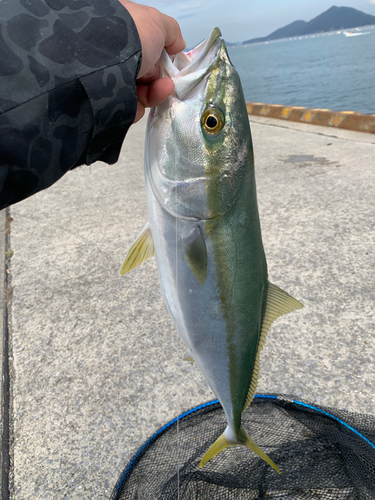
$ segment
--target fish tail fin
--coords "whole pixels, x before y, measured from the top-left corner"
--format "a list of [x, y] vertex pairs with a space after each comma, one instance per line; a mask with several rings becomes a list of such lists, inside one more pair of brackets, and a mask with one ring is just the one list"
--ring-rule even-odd
[[230, 446], [234, 445], [228, 441], [225, 436], [225, 431], [213, 444], [205, 454], [202, 459], [200, 463], [200, 467], [203, 467], [205, 464], [219, 453], [225, 449]]
[[240, 445], [245, 446], [255, 453], [272, 467], [280, 474], [282, 474], [278, 468], [274, 463], [248, 435], [245, 430], [241, 426], [238, 439], [231, 439], [228, 435], [232, 434], [228, 427], [224, 432], [214, 443], [206, 453], [202, 459], [200, 465], [202, 467], [210, 460], [219, 453], [225, 449], [230, 446]]
[[242, 433], [243, 433], [247, 440], [243, 443], [238, 443], [244, 445], [259, 456], [261, 458], [265, 461], [272, 467], [275, 469], [278, 474], [282, 474], [281, 473], [279, 469], [275, 464], [268, 456], [267, 454], [263, 452], [259, 446], [251, 439], [243, 428], [241, 428]]

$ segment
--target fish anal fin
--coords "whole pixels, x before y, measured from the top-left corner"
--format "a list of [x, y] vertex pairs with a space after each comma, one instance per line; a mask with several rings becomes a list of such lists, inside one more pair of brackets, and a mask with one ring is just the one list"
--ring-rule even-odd
[[151, 257], [154, 256], [154, 245], [152, 235], [149, 226], [148, 221], [147, 223], [138, 237], [131, 247], [125, 258], [120, 270], [120, 274], [121, 276], [129, 272], [139, 266]]
[[199, 282], [203, 285], [205, 282], [207, 275], [207, 249], [204, 237], [201, 228], [197, 225], [193, 231], [190, 235], [182, 239], [184, 247], [185, 258], [190, 268]]
[[241, 427], [239, 432], [238, 439], [228, 438], [228, 434], [231, 434], [228, 427], [224, 432], [214, 443], [206, 453], [200, 463], [201, 468], [210, 460], [219, 453], [225, 449], [230, 446], [240, 445], [245, 446], [255, 453], [272, 467], [280, 474], [280, 470], [278, 468], [274, 463], [248, 435], [245, 430]]
[[256, 356], [254, 362], [253, 372], [245, 403], [242, 411], [244, 412], [251, 402], [255, 394], [258, 383], [258, 379], [260, 370], [260, 353], [264, 346], [269, 329], [274, 321], [279, 317], [295, 310], [303, 308], [303, 304], [291, 296], [286, 292], [272, 283], [268, 283], [267, 298], [266, 306], [261, 327]]

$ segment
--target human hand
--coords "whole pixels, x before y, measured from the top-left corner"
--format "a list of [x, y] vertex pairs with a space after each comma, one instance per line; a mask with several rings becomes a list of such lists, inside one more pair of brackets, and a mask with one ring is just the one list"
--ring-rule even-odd
[[181, 52], [186, 46], [179, 25], [175, 19], [162, 13], [153, 7], [149, 7], [137, 4], [128, 0], [120, 0], [132, 17], [137, 28], [140, 37], [142, 48], [142, 62], [137, 81], [138, 106], [134, 123], [138, 121], [143, 117], [146, 107], [152, 107], [162, 103], [168, 96], [172, 94], [174, 87], [173, 81], [169, 78], [160, 78], [160, 70], [158, 64], [163, 48], [171, 55]]

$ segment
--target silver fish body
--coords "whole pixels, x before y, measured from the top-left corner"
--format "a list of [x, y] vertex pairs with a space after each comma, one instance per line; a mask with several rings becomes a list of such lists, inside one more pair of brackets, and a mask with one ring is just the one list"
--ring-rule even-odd
[[229, 426], [203, 458], [202, 465], [227, 446], [242, 444], [253, 450], [277, 470], [271, 459], [253, 442], [241, 425], [241, 415], [253, 398], [259, 372], [259, 357], [269, 326], [276, 317], [302, 305], [280, 289], [269, 283], [257, 205], [252, 142], [246, 106], [239, 77], [229, 58], [219, 30], [215, 28], [208, 40], [188, 54], [180, 54], [172, 61], [165, 52], [161, 60], [165, 73], [175, 81], [175, 92], [163, 104], [150, 111], [145, 146], [145, 171], [148, 223], [126, 258], [122, 270], [123, 275], [154, 253], [163, 296], [172, 319], [189, 352], [223, 407]]

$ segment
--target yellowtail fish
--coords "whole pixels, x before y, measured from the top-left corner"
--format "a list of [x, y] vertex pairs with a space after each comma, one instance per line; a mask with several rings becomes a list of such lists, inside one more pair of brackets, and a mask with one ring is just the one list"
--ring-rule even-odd
[[207, 40], [188, 53], [181, 53], [172, 59], [164, 52], [161, 59], [164, 74], [172, 78], [175, 84], [174, 94], [150, 112], [145, 145], [145, 179], [149, 221], [127, 254], [120, 272], [123, 276], [155, 254], [160, 283], [165, 302], [176, 327], [188, 349], [186, 359], [194, 360], [223, 407], [227, 421], [227, 428], [202, 458], [201, 466], [227, 447], [235, 445], [246, 446], [280, 472], [271, 459], [256, 445], [241, 425], [241, 416], [254, 397], [260, 368], [260, 353], [272, 322], [279, 316], [302, 307], [301, 303], [268, 281], [267, 265], [263, 247], [257, 203], [252, 142], [246, 105], [238, 73], [231, 63], [219, 29], [215, 28]]

